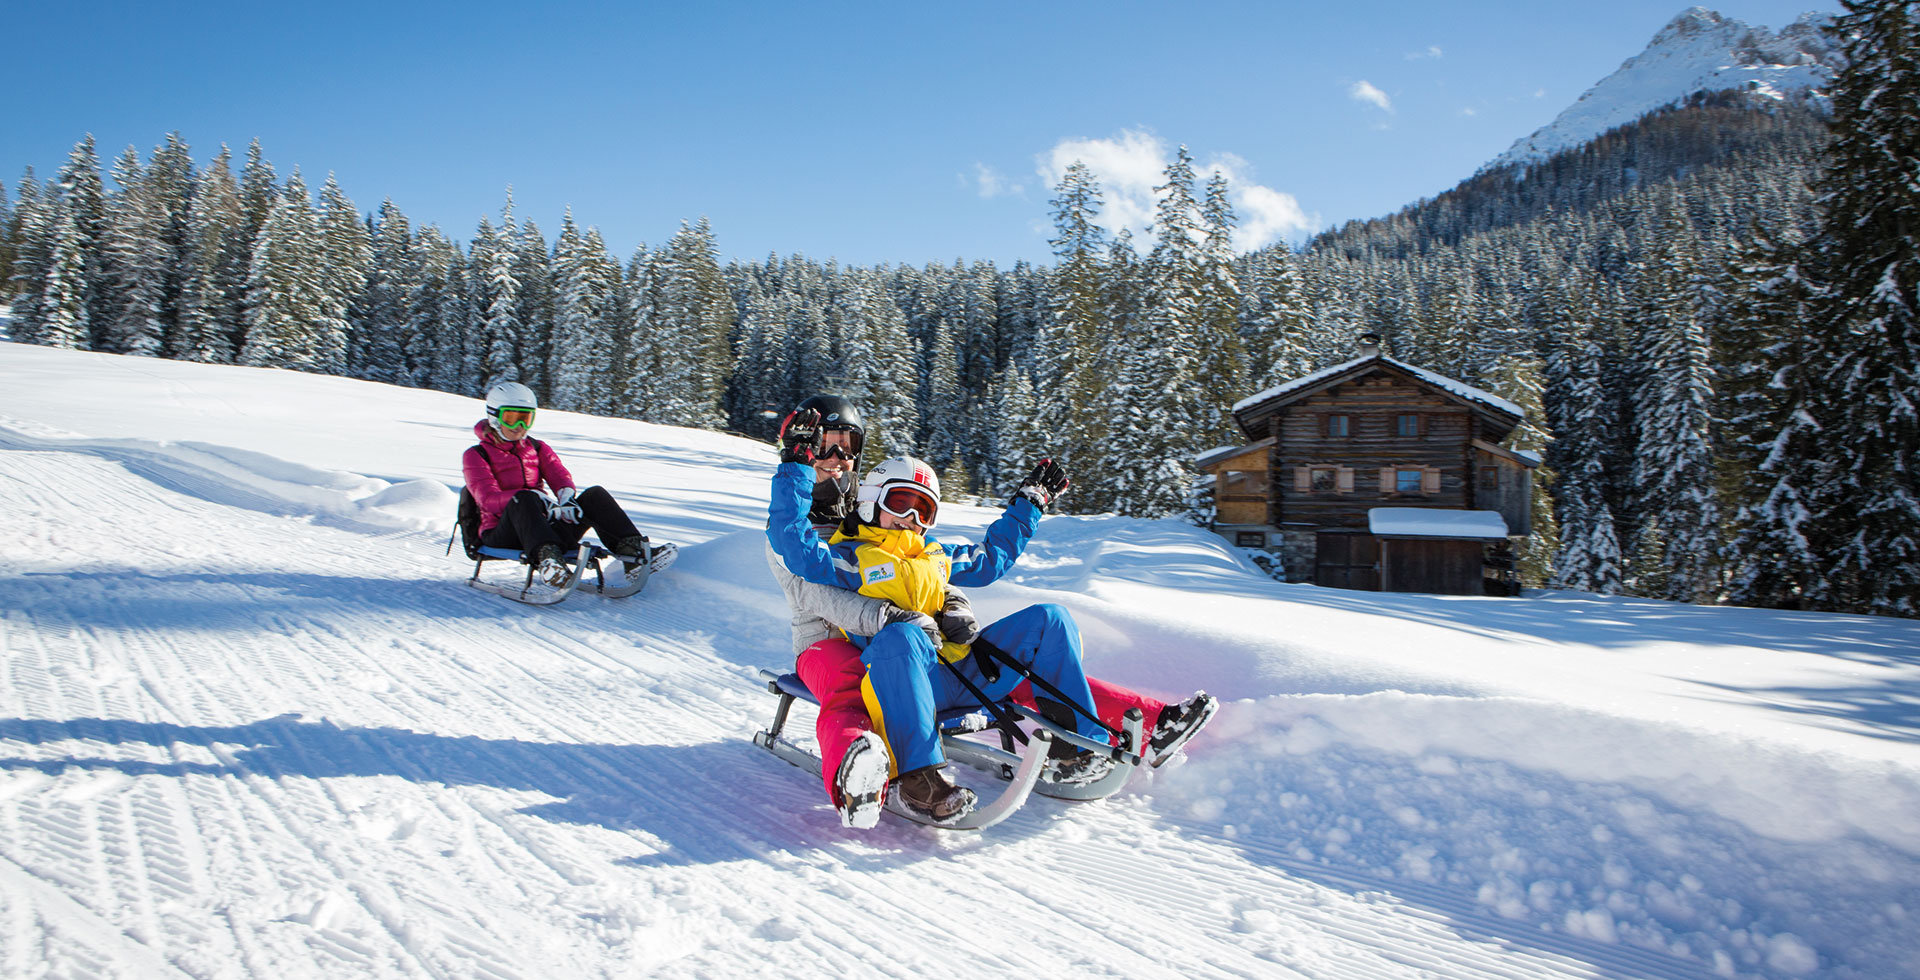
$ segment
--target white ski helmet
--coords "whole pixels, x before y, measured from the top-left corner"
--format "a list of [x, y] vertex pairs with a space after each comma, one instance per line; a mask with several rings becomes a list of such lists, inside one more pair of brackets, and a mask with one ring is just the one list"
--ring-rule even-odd
[[922, 526], [929, 529], [935, 525], [940, 498], [939, 478], [930, 464], [916, 458], [903, 456], [886, 460], [870, 470], [862, 480], [857, 492], [859, 519], [868, 524], [877, 523], [880, 510], [902, 517], [912, 514], [919, 519]]
[[486, 393], [485, 400], [487, 421], [498, 432], [502, 426], [501, 413], [503, 409], [523, 409], [526, 413], [526, 427], [530, 427], [533, 413], [537, 408], [537, 397], [531, 389], [521, 383], [509, 381], [501, 381], [490, 386]]

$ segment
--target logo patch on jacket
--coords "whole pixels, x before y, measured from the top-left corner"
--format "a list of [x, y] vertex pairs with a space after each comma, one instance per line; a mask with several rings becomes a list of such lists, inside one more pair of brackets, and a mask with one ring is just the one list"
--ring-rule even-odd
[[870, 585], [878, 582], [889, 581], [896, 577], [896, 568], [894, 562], [886, 562], [867, 568], [864, 574], [864, 583]]

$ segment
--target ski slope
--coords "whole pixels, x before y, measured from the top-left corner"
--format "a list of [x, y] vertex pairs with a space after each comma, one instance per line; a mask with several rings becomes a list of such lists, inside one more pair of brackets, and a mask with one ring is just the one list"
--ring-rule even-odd
[[[1169, 698], [1203, 686], [1228, 702], [1185, 759], [1096, 804], [1036, 800], [984, 834], [942, 833], [888, 818], [868, 833], [842, 830], [816, 782], [748, 742], [772, 711], [754, 671], [789, 664], [786, 612], [760, 550], [772, 449], [736, 437], [547, 411], [536, 425], [582, 481], [610, 487], [646, 532], [682, 545], [680, 561], [636, 597], [527, 608], [462, 586], [469, 564], [444, 552], [476, 400], [344, 379], [0, 345], [0, 847], [0, 976], [28, 978], [1031, 976], [1342, 978], [1891, 977], [1920, 975], [1920, 624], [1898, 620], [1680, 605], [1562, 593], [1491, 599], [1351, 593], [1268, 581], [1212, 535], [1172, 522], [1050, 516], [1015, 574], [975, 595], [984, 619], [1049, 600], [1076, 612], [1093, 673]], [[952, 507], [943, 535], [977, 536], [995, 510]]]

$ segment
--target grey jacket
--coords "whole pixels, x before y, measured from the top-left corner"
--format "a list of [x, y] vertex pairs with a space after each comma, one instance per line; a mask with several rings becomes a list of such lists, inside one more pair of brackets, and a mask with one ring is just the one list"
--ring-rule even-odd
[[863, 636], [875, 636], [886, 624], [891, 604], [883, 600], [867, 597], [848, 590], [812, 583], [790, 572], [769, 543], [764, 545], [769, 566], [782, 589], [792, 612], [791, 620], [793, 651], [796, 656], [812, 644], [830, 637], [836, 627], [848, 633]]

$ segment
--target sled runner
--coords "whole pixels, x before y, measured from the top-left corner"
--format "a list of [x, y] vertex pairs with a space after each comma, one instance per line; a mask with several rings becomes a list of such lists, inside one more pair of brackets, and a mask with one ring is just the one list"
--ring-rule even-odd
[[[996, 824], [1020, 808], [1032, 792], [1060, 799], [1080, 801], [1102, 799], [1120, 790], [1142, 759], [1140, 754], [1087, 739], [1020, 704], [1000, 703], [994, 709], [1009, 720], [998, 720], [985, 708], [948, 710], [937, 717], [946, 758], [990, 774], [1008, 783], [998, 797], [981, 804], [957, 821], [935, 824], [901, 804], [890, 790], [886, 809], [915, 822], [947, 829], [977, 830]], [[762, 668], [758, 674], [778, 700], [771, 726], [753, 735], [753, 742], [800, 769], [816, 774], [822, 769], [819, 756], [782, 736], [793, 703], [798, 699], [817, 705], [817, 699], [795, 673], [779, 674]], [[1047, 758], [1050, 745], [1057, 739], [1096, 753], [1103, 753], [1115, 763], [1100, 779], [1079, 784], [1053, 781], [1054, 761]], [[1143, 746], [1143, 721], [1138, 709], [1129, 710], [1124, 727], [1126, 746]], [[999, 745], [964, 736], [998, 734]], [[1029, 730], [1010, 723], [1015, 718]]]
[[[645, 588], [651, 574], [670, 566], [678, 554], [672, 543], [647, 543], [642, 561], [629, 564], [593, 540], [584, 540], [570, 553], [562, 554], [572, 573], [562, 586], [552, 586], [538, 579], [530, 556], [522, 550], [490, 547], [480, 544], [478, 529], [479, 514], [470, 491], [462, 489], [455, 532], [467, 557], [476, 563], [467, 584], [474, 588], [530, 605], [550, 605], [560, 603], [575, 591], [589, 566], [594, 570], [593, 592], [608, 598], [622, 598], [636, 594]], [[481, 579], [483, 570], [489, 561], [510, 561], [525, 567], [523, 581], [491, 582]]]

